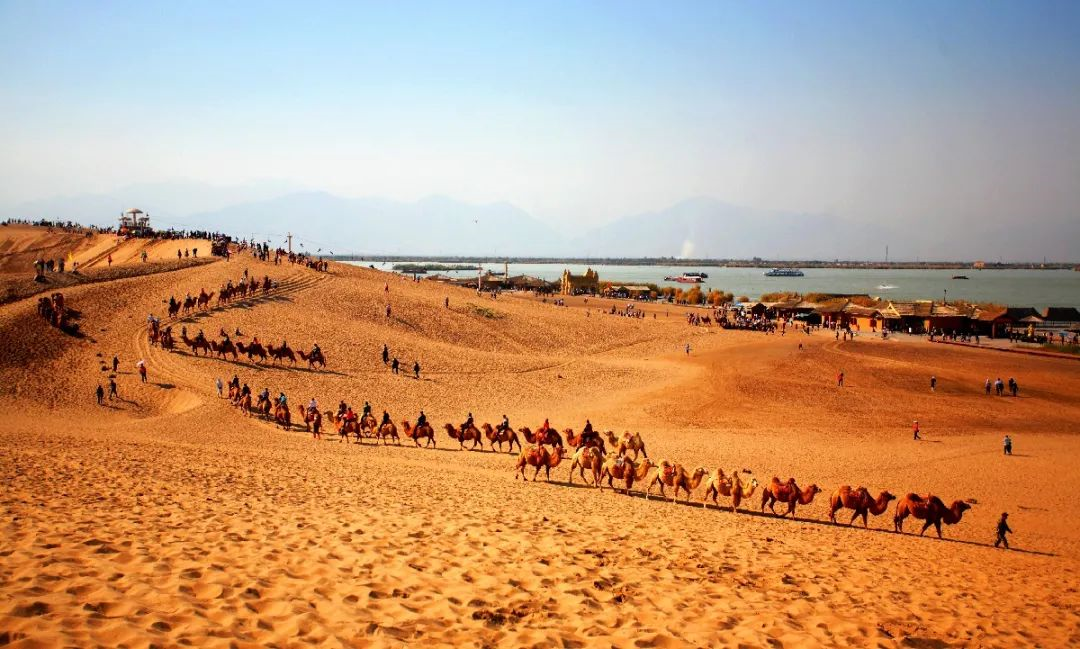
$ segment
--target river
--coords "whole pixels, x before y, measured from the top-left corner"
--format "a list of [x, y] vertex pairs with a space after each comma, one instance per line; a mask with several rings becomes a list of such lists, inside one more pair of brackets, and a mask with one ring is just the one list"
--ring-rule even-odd
[[[601, 281], [635, 284], [652, 284], [687, 288], [691, 285], [663, 281], [665, 277], [680, 275], [685, 272], [704, 272], [709, 276], [701, 286], [703, 290], [718, 289], [754, 299], [765, 293], [783, 291], [795, 291], [803, 293], [867, 294], [885, 299], [906, 300], [942, 298], [1040, 308], [1051, 306], [1080, 306], [1080, 272], [1068, 270], [1043, 270], [1009, 269], [998, 270], [916, 269], [804, 269], [805, 277], [766, 277], [762, 268], [699, 267], [636, 265], [594, 265]], [[529, 275], [556, 282], [567, 267], [573, 274], [583, 274], [588, 266], [575, 264], [542, 263], [509, 265], [509, 275]], [[344, 262], [390, 271], [395, 262]], [[502, 274], [503, 264], [480, 264], [486, 270]], [[475, 277], [476, 270], [444, 273], [456, 277]], [[951, 279], [955, 275], [966, 275], [969, 279]]]

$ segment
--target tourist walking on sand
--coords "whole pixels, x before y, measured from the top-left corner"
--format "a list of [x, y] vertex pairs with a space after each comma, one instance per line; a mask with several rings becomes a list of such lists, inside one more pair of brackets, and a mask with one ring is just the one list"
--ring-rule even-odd
[[389, 363], [389, 352], [388, 347], [385, 343], [382, 352], [382, 360], [385, 365]]
[[119, 399], [117, 389], [117, 385], [114, 378], [110, 378], [109, 383], [109, 400], [113, 400], [114, 398]]
[[449, 307], [449, 299], [450, 298], [446, 297], [444, 299], [444, 307], [448, 309]]
[[112, 257], [111, 252], [107, 257], [107, 264], [110, 268], [111, 267], [112, 261]]
[[142, 358], [136, 364], [141, 380], [141, 382], [146, 383], [147, 381], [147, 370], [145, 362]]
[[112, 360], [113, 373], [117, 372], [119, 364], [119, 360], [117, 355], [115, 353]]
[[219, 398], [223, 397], [223, 380], [219, 377], [215, 380], [215, 384]]
[[1003, 454], [1012, 456], [1012, 441], [1010, 435], [1005, 435], [1003, 441]]
[[995, 382], [995, 389], [997, 396], [1003, 396], [1004, 390], [1004, 384], [1000, 377], [998, 377]]
[[997, 524], [996, 535], [996, 539], [994, 543], [995, 548], [1003, 544], [1005, 549], [1009, 549], [1009, 545], [1006, 536], [1007, 533], [1013, 533], [1007, 522], [1008, 514], [1007, 512], [1003, 512]]
[[416, 361], [413, 368], [414, 372], [414, 378], [418, 380], [420, 377], [420, 365], [418, 361]]
[[991, 380], [988, 376], [985, 381], [985, 394], [989, 396], [991, 394], [992, 386], [992, 382]]
[[930, 379], [930, 388], [932, 392], [936, 391], [936, 382], [937, 384], [936, 376], [932, 375]]
[[99, 383], [96, 390], [96, 397], [98, 405], [102, 405], [105, 393], [103, 386]]
[[391, 368], [393, 374], [398, 374], [399, 370], [400, 364], [396, 357], [392, 359]]
[[1011, 393], [1014, 398], [1017, 396], [1018, 390], [1018, 384], [1014, 378], [1010, 377], [1008, 381], [1008, 386]]
[[920, 428], [918, 420], [913, 421], [913, 440], [921, 440], [920, 433]]
[[691, 348], [690, 344], [688, 342], [685, 347], [685, 352], [688, 356], [690, 354]]
[[843, 387], [844, 383], [844, 373], [842, 369], [838, 374], [837, 377], [837, 381], [838, 387]]

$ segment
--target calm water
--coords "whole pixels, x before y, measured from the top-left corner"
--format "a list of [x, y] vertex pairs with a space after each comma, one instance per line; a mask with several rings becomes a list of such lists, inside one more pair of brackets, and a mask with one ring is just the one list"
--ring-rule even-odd
[[[663, 281], [665, 276], [676, 276], [688, 271], [706, 272], [709, 277], [702, 286], [756, 298], [764, 293], [782, 291], [864, 294], [890, 299], [942, 299], [946, 290], [949, 299], [961, 299], [974, 302], [991, 302], [1015, 306], [1032, 306], [1038, 308], [1049, 306], [1080, 306], [1080, 272], [1065, 270], [887, 270], [865, 269], [804, 269], [805, 277], [765, 277], [761, 268], [690, 267], [597, 265], [591, 267], [598, 272], [601, 280], [631, 284], [642, 283], [687, 287], [691, 285]], [[510, 275], [526, 274], [551, 281], [558, 280], [565, 268], [576, 274], [584, 273], [588, 266], [559, 264], [510, 264]], [[486, 270], [502, 274], [503, 264], [482, 264]], [[390, 271], [395, 262], [373, 263], [377, 269]], [[460, 277], [475, 277], [476, 270], [445, 274]], [[952, 280], [952, 275], [965, 274], [969, 280]], [[369, 262], [346, 262], [367, 267]]]

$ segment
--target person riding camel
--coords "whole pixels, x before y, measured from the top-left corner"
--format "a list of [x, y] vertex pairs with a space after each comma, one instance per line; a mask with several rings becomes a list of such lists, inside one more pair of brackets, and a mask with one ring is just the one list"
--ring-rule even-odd
[[351, 411], [351, 408], [348, 407], [346, 403], [342, 400], [339, 404], [337, 414], [338, 418], [342, 417], [347, 411]]
[[380, 426], [384, 426], [390, 423], [391, 422], [390, 417], [390, 416], [387, 411], [384, 410], [381, 423]]
[[467, 419], [461, 426], [461, 432], [462, 434], [472, 426], [473, 426], [474, 420], [473, 414], [469, 411]]
[[362, 411], [362, 416], [367, 417], [371, 415], [372, 408], [369, 402], [365, 401], [364, 407]]
[[316, 413], [318, 408], [316, 399], [313, 396], [308, 405], [308, 411], [312, 414]]
[[594, 433], [593, 428], [591, 422], [587, 418], [586, 424], [582, 432], [582, 436]]
[[551, 428], [548, 418], [545, 418], [544, 422], [540, 429], [541, 431], [546, 432]]
[[241, 387], [240, 391], [241, 399], [242, 397], [250, 395], [251, 391], [249, 386], [245, 383], [244, 383], [242, 389]]
[[236, 337], [240, 337], [243, 335], [242, 334], [239, 328], [237, 327], [234, 332], [234, 334]]
[[343, 420], [347, 423], [355, 422], [357, 420], [357, 416], [350, 406], [346, 408], [342, 416]]
[[287, 406], [287, 398], [284, 392], [279, 393], [278, 401], [279, 405], [283, 406]]
[[499, 425], [497, 429], [499, 432], [508, 431], [510, 428], [510, 424], [508, 419], [505, 413], [502, 417], [502, 421]]
[[427, 419], [425, 414], [423, 410], [421, 410], [417, 418], [416, 428], [419, 428], [427, 424]]
[[204, 341], [205, 343], [206, 338], [204, 333], [201, 327], [198, 333], [195, 338], [196, 341]]
[[264, 387], [263, 391], [259, 395], [259, 402], [268, 402], [270, 399], [269, 392], [268, 388]]
[[313, 345], [310, 356], [313, 358], [321, 358], [321, 351], [319, 346], [317, 342]]
[[284, 338], [282, 341], [281, 349], [283, 350], [288, 349], [287, 341]]
[[240, 386], [240, 381], [237, 375], [234, 374], [234, 376], [231, 380], [229, 384], [229, 385], [232, 389], [232, 387], [239, 388]]

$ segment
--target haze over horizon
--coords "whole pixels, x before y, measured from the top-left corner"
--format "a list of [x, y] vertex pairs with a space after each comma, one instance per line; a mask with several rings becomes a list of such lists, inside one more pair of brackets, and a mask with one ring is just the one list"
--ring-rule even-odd
[[[936, 5], [928, 3], [824, 4], [743, 3], [341, 4], [247, 6], [29, 3], [0, 1], [0, 175], [0, 216], [114, 219], [114, 204], [137, 205], [181, 227], [230, 218], [238, 231], [277, 233], [292, 219], [313, 228], [312, 238], [339, 241], [343, 229], [363, 252], [427, 251], [472, 254], [474, 244], [506, 254], [600, 254], [879, 259], [889, 244], [893, 259], [1077, 260], [1080, 252], [1080, 4], [1051, 2]], [[491, 237], [461, 226], [483, 220], [510, 230]], [[405, 217], [425, 226], [402, 234], [391, 229]]]

